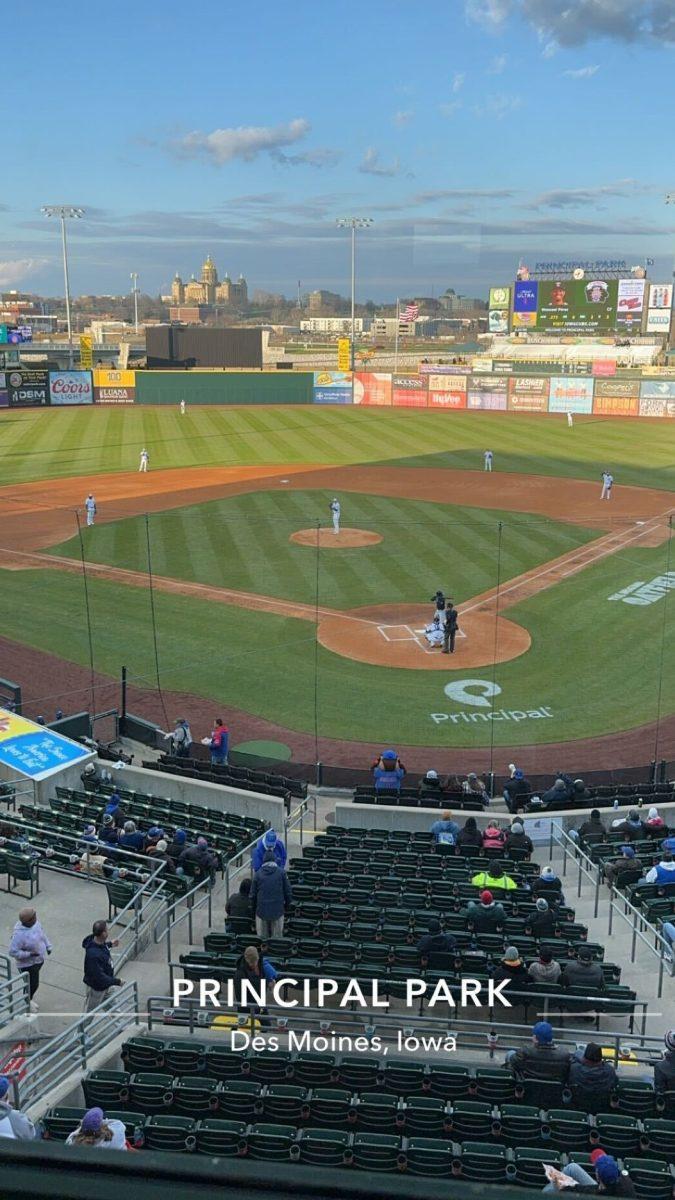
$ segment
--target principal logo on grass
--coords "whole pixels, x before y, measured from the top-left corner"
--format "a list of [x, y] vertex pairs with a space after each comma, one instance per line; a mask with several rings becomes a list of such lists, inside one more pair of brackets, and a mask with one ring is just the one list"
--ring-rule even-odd
[[471, 678], [473, 679], [454, 680], [445, 685], [444, 692], [449, 699], [459, 704], [466, 704], [490, 711], [462, 711], [453, 713], [439, 712], [429, 714], [435, 725], [447, 721], [456, 724], [461, 722], [470, 723], [496, 721], [513, 721], [517, 722], [540, 719], [551, 719], [554, 715], [550, 707], [544, 706], [530, 710], [520, 710], [494, 709], [491, 705], [491, 699], [502, 694], [502, 688], [493, 681]]
[[637, 606], [648, 606], [662, 599], [671, 591], [675, 590], [675, 570], [653, 578], [650, 582], [638, 581], [615, 593], [608, 598], [611, 601], [620, 601], [627, 604]]

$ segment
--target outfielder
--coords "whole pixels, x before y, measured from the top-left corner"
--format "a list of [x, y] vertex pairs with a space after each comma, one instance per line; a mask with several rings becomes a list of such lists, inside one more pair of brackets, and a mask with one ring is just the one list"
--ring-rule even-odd
[[601, 500], [610, 500], [614, 480], [612, 475], [606, 469], [602, 474], [602, 483]]
[[569, 428], [574, 428], [574, 421], [572, 412], [568, 410], [567, 415], [567, 424]]
[[86, 497], [84, 505], [86, 512], [86, 522], [87, 526], [92, 526], [95, 524], [96, 506], [95, 498], [91, 493]]
[[330, 504], [330, 509], [332, 516], [334, 534], [338, 535], [340, 531], [340, 524], [341, 506], [339, 500], [334, 497]]
[[186, 409], [186, 403], [184, 399], [181, 399], [180, 404], [180, 411], [181, 415], [185, 415]]
[[147, 472], [148, 468], [149, 457], [147, 449], [143, 448], [140, 454], [139, 472]]
[[492, 472], [493, 458], [493, 452], [490, 450], [484, 450], [484, 470], [488, 472]]

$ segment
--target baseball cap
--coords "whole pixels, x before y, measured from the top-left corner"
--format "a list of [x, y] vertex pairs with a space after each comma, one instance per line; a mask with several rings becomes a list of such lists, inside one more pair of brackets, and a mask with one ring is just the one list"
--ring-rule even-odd
[[438, 779], [438, 773], [433, 769], [427, 770], [425, 778], [434, 780]]
[[392, 749], [386, 749], [381, 753], [381, 758], [385, 760], [394, 760], [398, 758], [396, 751]]
[[539, 1021], [533, 1027], [532, 1032], [537, 1041], [543, 1044], [548, 1044], [552, 1042], [553, 1038], [553, 1029], [550, 1023], [545, 1021]]
[[635, 851], [633, 847], [629, 845], [621, 845], [621, 851], [624, 856], [628, 858], [635, 858]]
[[600, 1182], [606, 1185], [614, 1183], [618, 1180], [620, 1173], [618, 1165], [615, 1159], [611, 1155], [604, 1154], [596, 1159], [594, 1164], [595, 1168], [596, 1176]]
[[0, 1077], [0, 1099], [3, 1099], [7, 1094], [9, 1090], [10, 1084], [9, 1079], [4, 1075]]
[[602, 1148], [598, 1147], [591, 1152], [590, 1157], [591, 1162], [595, 1165], [596, 1162], [601, 1158], [606, 1156], [606, 1151]]
[[148, 831], [148, 837], [159, 837], [163, 836], [164, 832], [162, 828], [157, 826], [151, 826]]
[[174, 834], [174, 841], [180, 844], [184, 843], [187, 839], [187, 835], [185, 830], [181, 828], [177, 828]]
[[487, 904], [492, 903], [493, 899], [493, 895], [491, 891], [485, 888], [480, 894], [480, 899], [482, 903]]
[[93, 1107], [86, 1112], [82, 1118], [81, 1123], [81, 1130], [86, 1133], [94, 1133], [99, 1131], [104, 1120], [104, 1111], [99, 1107]]
[[590, 961], [593, 956], [591, 948], [587, 946], [581, 946], [578, 951], [578, 959], [581, 961]]
[[276, 833], [274, 829], [268, 829], [263, 836], [263, 841], [265, 846], [269, 847], [273, 847], [277, 841], [277, 837]]
[[523, 770], [518, 768], [514, 773], [514, 779], [518, 780], [522, 780], [524, 778], [524, 774]]
[[554, 879], [556, 877], [552, 866], [549, 865], [542, 868], [539, 876], [543, 879], [548, 880]]

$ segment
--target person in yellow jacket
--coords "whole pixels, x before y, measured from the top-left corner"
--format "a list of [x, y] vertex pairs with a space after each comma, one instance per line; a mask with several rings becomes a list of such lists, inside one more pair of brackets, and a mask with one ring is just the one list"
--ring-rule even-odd
[[503, 864], [494, 860], [489, 866], [472, 877], [471, 884], [482, 889], [488, 888], [491, 891], [499, 890], [508, 891], [515, 890], [518, 886], [513, 878], [506, 874]]

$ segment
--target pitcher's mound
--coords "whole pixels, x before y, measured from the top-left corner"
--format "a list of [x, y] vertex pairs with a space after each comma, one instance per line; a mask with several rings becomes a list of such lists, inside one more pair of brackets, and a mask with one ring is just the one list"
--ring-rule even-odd
[[374, 531], [349, 528], [344, 528], [337, 534], [330, 528], [310, 529], [295, 531], [290, 537], [291, 542], [301, 545], [316, 548], [318, 539], [318, 544], [321, 549], [338, 549], [362, 547], [380, 543], [383, 539], [382, 535]]

